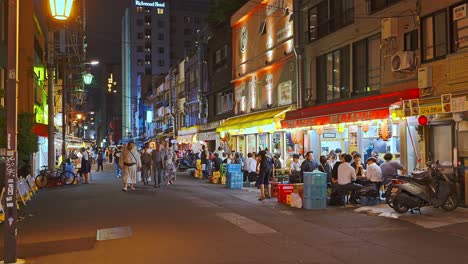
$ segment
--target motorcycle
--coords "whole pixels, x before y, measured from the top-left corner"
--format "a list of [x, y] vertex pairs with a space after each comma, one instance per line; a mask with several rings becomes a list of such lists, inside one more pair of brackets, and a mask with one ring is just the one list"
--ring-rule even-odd
[[384, 198], [385, 198], [387, 204], [392, 208], [393, 208], [393, 200], [394, 196], [391, 195], [391, 191], [394, 185], [402, 184], [413, 181], [415, 178], [415, 174], [417, 178], [417, 174], [421, 172], [422, 171], [412, 172], [411, 176], [396, 176], [396, 178], [391, 180], [391, 182], [386, 185], [385, 188], [386, 191], [385, 192], [382, 196]]
[[192, 160], [186, 157], [185, 157], [177, 160], [177, 170], [181, 172], [186, 171], [189, 169], [195, 169], [196, 167], [195, 161]]
[[414, 174], [412, 180], [407, 182], [392, 184], [390, 191], [390, 198], [392, 202], [393, 208], [397, 213], [403, 214], [411, 210], [417, 210], [421, 213], [420, 208], [427, 206], [433, 206], [436, 208], [440, 207], [446, 211], [454, 211], [458, 206], [458, 197], [455, 184], [452, 178], [450, 180], [448, 175], [441, 172], [441, 168], [438, 161], [436, 162], [429, 162], [426, 170]]

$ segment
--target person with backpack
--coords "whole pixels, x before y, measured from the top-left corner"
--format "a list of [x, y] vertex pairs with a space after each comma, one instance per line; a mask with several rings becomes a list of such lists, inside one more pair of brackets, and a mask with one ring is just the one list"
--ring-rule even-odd
[[[271, 198], [271, 186], [269, 183], [269, 179], [272, 172], [272, 162], [270, 158], [267, 155], [266, 151], [260, 151], [258, 157], [259, 169], [260, 191], [260, 196], [259, 200], [261, 201], [265, 199], [266, 198]], [[265, 188], [268, 188], [268, 194], [266, 197], [265, 192]]]

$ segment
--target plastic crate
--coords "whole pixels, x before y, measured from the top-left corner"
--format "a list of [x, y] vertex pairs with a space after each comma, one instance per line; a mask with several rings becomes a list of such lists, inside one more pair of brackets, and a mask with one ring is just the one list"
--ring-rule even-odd
[[308, 210], [319, 209], [326, 209], [327, 201], [327, 199], [308, 199], [304, 198], [303, 201], [303, 208]]
[[326, 199], [327, 197], [327, 187], [325, 186], [305, 186], [304, 189], [303, 197], [305, 198], [314, 199]]
[[243, 182], [243, 173], [241, 172], [236, 172], [238, 171], [232, 172], [233, 171], [228, 171], [226, 176], [228, 177], [226, 178], [237, 179], [241, 179]]
[[327, 183], [327, 174], [319, 171], [317, 170], [316, 170], [312, 172], [305, 172], [304, 175], [304, 186], [317, 185], [326, 185]]
[[226, 176], [226, 164], [221, 164], [220, 168], [220, 172], [221, 176]]
[[226, 169], [226, 170], [228, 173], [231, 172], [241, 172], [241, 164], [227, 164]]
[[272, 192], [271, 197], [278, 197], [278, 183], [272, 183], [271, 186], [271, 190]]
[[286, 203], [286, 196], [293, 193], [294, 191], [294, 184], [278, 184], [278, 202], [281, 203]]

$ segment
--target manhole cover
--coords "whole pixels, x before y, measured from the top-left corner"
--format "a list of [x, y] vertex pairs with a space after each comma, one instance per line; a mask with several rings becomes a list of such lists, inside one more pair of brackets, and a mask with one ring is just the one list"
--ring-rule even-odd
[[111, 240], [124, 238], [132, 236], [132, 229], [129, 227], [115, 227], [117, 228], [101, 229], [97, 230], [97, 241]]

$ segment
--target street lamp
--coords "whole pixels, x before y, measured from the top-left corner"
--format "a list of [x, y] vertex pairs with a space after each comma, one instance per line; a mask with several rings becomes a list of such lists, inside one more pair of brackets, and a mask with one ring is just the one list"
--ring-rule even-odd
[[69, 18], [71, 11], [73, 3], [73, 0], [49, 0], [51, 12], [52, 17], [58, 20], [66, 20]]
[[82, 76], [83, 78], [83, 80], [86, 85], [90, 85], [92, 82], [94, 76], [92, 74], [88, 73], [87, 73]]

